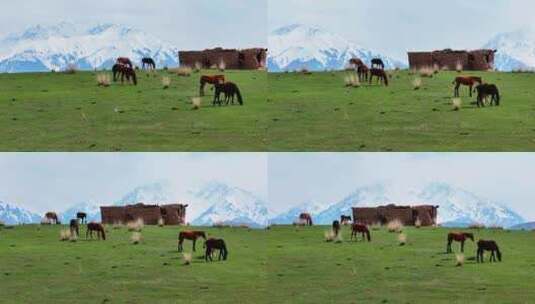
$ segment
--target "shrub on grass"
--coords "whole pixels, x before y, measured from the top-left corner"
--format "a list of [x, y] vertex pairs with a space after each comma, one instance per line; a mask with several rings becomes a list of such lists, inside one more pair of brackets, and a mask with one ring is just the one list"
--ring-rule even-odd
[[191, 76], [192, 70], [190, 67], [186, 66], [182, 67], [180, 67], [174, 70], [178, 76], [187, 77]]
[[144, 225], [143, 219], [139, 218], [137, 220], [129, 222], [127, 224], [128, 231], [132, 231], [139, 232], [143, 229]]
[[71, 236], [71, 231], [68, 229], [62, 229], [60, 232], [60, 240], [62, 241], [66, 241], [70, 239], [72, 235]]
[[220, 72], [225, 72], [226, 68], [226, 62], [225, 64], [224, 60], [221, 60], [217, 67]]
[[182, 256], [183, 261], [183, 265], [190, 265], [192, 261], [192, 254], [190, 253], [183, 253]]
[[413, 88], [415, 90], [419, 90], [421, 88], [422, 84], [422, 79], [420, 77], [416, 77], [412, 82]]
[[333, 242], [335, 240], [336, 236], [333, 230], [329, 230], [324, 232], [324, 238], [326, 242]]
[[164, 227], [165, 224], [163, 218], [159, 218], [158, 221], [158, 226], [160, 227]]
[[391, 221], [387, 224], [387, 228], [389, 232], [394, 232], [398, 233], [402, 232], [403, 228], [403, 225], [401, 221], [397, 219]]
[[131, 243], [135, 245], [140, 244], [143, 239], [142, 234], [139, 232], [133, 232], [131, 236]]
[[194, 67], [194, 72], [197, 73], [201, 71], [202, 67], [201, 63], [199, 62], [195, 62]]
[[398, 238], [399, 246], [403, 246], [406, 245], [407, 241], [407, 235], [403, 233], [400, 233], [398, 236]]
[[461, 62], [457, 62], [456, 65], [456, 71], [459, 73], [463, 71], [463, 66]]
[[452, 101], [453, 110], [455, 111], [459, 111], [460, 110], [462, 105], [462, 101], [461, 98], [453, 98]]
[[111, 78], [109, 74], [104, 73], [100, 73], [96, 75], [97, 85], [100, 86], [105, 87], [109, 87], [111, 83]]
[[164, 76], [161, 81], [163, 86], [163, 89], [168, 89], [171, 83], [171, 81], [170, 77], [166, 76]]
[[460, 253], [461, 254], [456, 254], [456, 266], [458, 267], [463, 266], [465, 261], [465, 257], [464, 254]]
[[357, 76], [358, 75], [356, 75], [352, 73], [345, 76], [344, 80], [345, 82], [345, 86], [348, 87], [360, 87], [360, 82]]
[[420, 228], [421, 226], [421, 222], [419, 218], [417, 218], [415, 222], [415, 226], [416, 228]]
[[76, 73], [78, 69], [76, 65], [72, 63], [70, 64], [68, 64], [64, 71], [65, 74], [74, 74]]
[[193, 110], [197, 110], [201, 108], [201, 104], [202, 100], [200, 97], [193, 97], [192, 100]]
[[435, 74], [433, 68], [429, 67], [424, 67], [420, 69], [419, 72], [420, 77], [426, 77], [431, 78]]
[[47, 218], [42, 218], [40, 222], [41, 225], [50, 225], [52, 224], [52, 220]]
[[116, 222], [112, 225], [112, 229], [117, 230], [122, 228], [123, 226], [124, 225], [120, 222]]

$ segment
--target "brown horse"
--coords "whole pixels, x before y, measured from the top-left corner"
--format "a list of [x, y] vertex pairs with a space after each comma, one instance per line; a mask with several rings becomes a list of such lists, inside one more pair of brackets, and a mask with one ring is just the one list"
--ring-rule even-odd
[[363, 82], [364, 81], [368, 81], [369, 68], [365, 65], [364, 64], [359, 66], [358, 65], [357, 72], [359, 79], [359, 81]]
[[71, 219], [70, 222], [70, 231], [71, 235], [73, 235], [75, 234], [78, 238], [79, 234], [79, 223], [78, 219]]
[[87, 223], [87, 213], [83, 212], [78, 212], [77, 211], [76, 218], [81, 221], [79, 222], [83, 224], [84, 222]]
[[93, 222], [91, 222], [87, 224], [86, 239], [90, 236], [92, 240], [93, 236], [93, 231], [97, 232], [97, 236], [99, 240], [102, 238], [102, 240], [106, 240], [106, 236], [104, 227], [102, 224]]
[[474, 237], [472, 233], [460, 232], [449, 232], [447, 238], [447, 253], [451, 253], [452, 251], [451, 245], [453, 241], [456, 241], [461, 243], [461, 252], [464, 252], [464, 245], [466, 240], [469, 239], [473, 241], [474, 241]]
[[305, 225], [310, 226], [314, 225], [313, 224], [312, 217], [309, 213], [301, 213], [299, 216], [299, 220], [305, 223]]
[[228, 106], [230, 101], [234, 105], [234, 97], [236, 96], [239, 104], [243, 106], [243, 99], [240, 91], [238, 87], [235, 83], [229, 82], [223, 83], [214, 83], [215, 90], [213, 104], [214, 107], [217, 104], [222, 105], [221, 98], [221, 94], [224, 94], [225, 102]]
[[193, 249], [194, 253], [196, 251], [195, 246], [197, 238], [201, 237], [205, 239], [206, 241], [206, 233], [203, 231], [181, 231], [178, 236], [178, 251], [181, 252], [183, 251], [183, 243], [185, 239], [192, 240], [193, 244]]
[[222, 239], [217, 239], [211, 238], [207, 240], [206, 240], [204, 244], [205, 249], [206, 247], [205, 254], [205, 261], [208, 262], [208, 260], [213, 261], [212, 256], [214, 250], [219, 250], [219, 256], [218, 260], [227, 260], [228, 255], [228, 251], [224, 240]]
[[502, 257], [502, 255], [496, 242], [492, 240], [479, 240], [477, 243], [477, 250], [476, 259], [479, 264], [479, 262], [483, 263], [484, 261], [484, 251], [491, 251], [491, 255], [489, 259], [490, 262], [496, 262], [496, 255], [498, 259], [501, 263]]
[[343, 226], [343, 224], [347, 224], [351, 222], [351, 216], [341, 215], [340, 218], [340, 222]]
[[359, 67], [364, 64], [362, 60], [358, 58], [352, 58], [349, 60], [349, 64], [353, 66], [358, 68]]
[[473, 76], [458, 76], [460, 77], [456, 77], [452, 84], [455, 84], [454, 93], [454, 97], [459, 97], [459, 87], [462, 85], [468, 86], [470, 89], [470, 97], [472, 97], [472, 90], [475, 84], [477, 83], [481, 84], [482, 83], [482, 79], [481, 77]]
[[133, 69], [133, 65], [130, 59], [126, 57], [118, 57], [116, 61], [117, 64], [125, 65]]
[[115, 64], [112, 68], [113, 78], [113, 82], [117, 81], [117, 76], [120, 75], [121, 77], [121, 83], [124, 83], [124, 79], [126, 76], [127, 81], [133, 80], [134, 85], [137, 85], [137, 78], [135, 70], [127, 65], [121, 64]]
[[374, 76], [377, 77], [378, 83], [382, 82], [383, 84], [384, 82], [385, 86], [388, 86], [388, 77], [386, 73], [383, 69], [372, 68], [370, 71], [369, 84], [371, 84]]
[[341, 228], [340, 222], [338, 220], [334, 220], [336, 221], [333, 221], [332, 226], [333, 231], [336, 237], [339, 233]]
[[210, 76], [206, 75], [202, 75], [200, 78], [200, 96], [204, 96], [204, 88], [207, 83], [213, 85], [226, 82], [225, 81], [225, 76], [223, 75], [214, 75]]
[[362, 235], [363, 240], [365, 236], [369, 243], [371, 241], [371, 237], [370, 232], [367, 226], [363, 224], [354, 223], [352, 226], [351, 240], [353, 240], [353, 237], [355, 237], [355, 240], [358, 240], [358, 233], [361, 233]]
[[478, 107], [485, 106], [484, 100], [489, 96], [491, 96], [491, 100], [490, 104], [492, 105], [494, 102], [494, 105], [499, 106], [500, 104], [500, 94], [498, 89], [496, 85], [492, 84], [479, 84], [479, 85], [475, 87], [475, 92], [476, 90], [478, 94], [477, 99], [477, 105]]
[[60, 222], [56, 213], [54, 212], [48, 212], [45, 214], [45, 218], [49, 221], [50, 224], [60, 224]]

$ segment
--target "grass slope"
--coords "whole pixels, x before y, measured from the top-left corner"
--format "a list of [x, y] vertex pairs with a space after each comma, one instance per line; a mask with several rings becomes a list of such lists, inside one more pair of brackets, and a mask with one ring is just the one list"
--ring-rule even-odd
[[[97, 88], [95, 72], [81, 72], [71, 75], [59, 73], [13, 74], [0, 74], [0, 150], [5, 151], [261, 151], [265, 150], [266, 123], [263, 118], [266, 107], [266, 73], [261, 71], [225, 71], [227, 79], [239, 85], [245, 100], [245, 106], [211, 108], [212, 92], [207, 89], [201, 110], [192, 111], [191, 98], [198, 95], [200, 74], [195, 73], [190, 77], [179, 77], [160, 70], [155, 77], [148, 77], [146, 73], [139, 72], [139, 86], [115, 84], [107, 88]], [[161, 81], [162, 76], [170, 76], [172, 80], [170, 88], [164, 91]], [[202, 74], [221, 74], [216, 71], [202, 71]]]
[[478, 109], [471, 102], [475, 101], [475, 96], [469, 99], [467, 87], [461, 89], [463, 104], [461, 111], [452, 111], [453, 79], [459, 74], [455, 72], [441, 72], [432, 78], [423, 78], [423, 86], [418, 90], [413, 90], [412, 83], [415, 76], [406, 71], [394, 72], [388, 88], [375, 85], [364, 85], [359, 88], [345, 88], [344, 83], [345, 72], [320, 72], [309, 75], [298, 73], [268, 74], [269, 92], [268, 101], [270, 105], [268, 133], [270, 151], [531, 151], [535, 150], [535, 74], [527, 73], [472, 72], [461, 75], [481, 75], [484, 81], [498, 84], [502, 94], [502, 106]]
[[[110, 228], [108, 241], [79, 241], [75, 243], [59, 241], [59, 227], [25, 226], [0, 230], [0, 279], [2, 290], [1, 302], [27, 302], [39, 298], [42, 303], [99, 302], [122, 303], [386, 303], [529, 303], [535, 296], [533, 273], [535, 266], [533, 232], [514, 232], [490, 230], [476, 231], [476, 238], [496, 239], [501, 246], [504, 258], [502, 263], [476, 264], [472, 258], [476, 246], [470, 242], [466, 245], [466, 264], [461, 267], [455, 267], [455, 254], [444, 254], [446, 229], [405, 229], [408, 240], [405, 246], [398, 246], [397, 235], [384, 230], [372, 231], [372, 243], [349, 242], [349, 229], [345, 226], [342, 231], [344, 242], [339, 244], [323, 242], [323, 233], [328, 227], [297, 228], [284, 226], [273, 227], [269, 230], [223, 229], [207, 229], [209, 236], [224, 237], [229, 247], [229, 261], [204, 263], [200, 244], [192, 265], [183, 266], [176, 248], [177, 227], [146, 227], [143, 231], [144, 243], [137, 245], [128, 244], [130, 233], [125, 229], [115, 230]], [[186, 252], [191, 250], [191, 243], [185, 243]], [[458, 251], [458, 244], [454, 244], [454, 251]]]

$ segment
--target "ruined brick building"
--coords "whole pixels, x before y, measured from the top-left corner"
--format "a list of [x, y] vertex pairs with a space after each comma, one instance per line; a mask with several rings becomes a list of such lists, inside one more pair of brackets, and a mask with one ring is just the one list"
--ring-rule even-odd
[[180, 51], [178, 55], [179, 57], [180, 66], [186, 66], [193, 67], [199, 64], [204, 68], [211, 68], [218, 65], [222, 62], [224, 62], [227, 69], [256, 69], [266, 67], [267, 53], [267, 49], [261, 48], [241, 49], [243, 50], [233, 49], [228, 49], [216, 48], [214, 49], [208, 49], [200, 51]]
[[410, 69], [416, 69], [427, 68], [437, 66], [441, 69], [446, 68], [449, 70], [456, 70], [458, 64], [461, 64], [463, 70], [476, 70], [485, 71], [494, 68], [494, 59], [496, 50], [484, 49], [470, 51], [445, 49], [443, 50], [428, 52], [409, 52], [408, 55]]
[[146, 225], [154, 225], [158, 224], [159, 218], [163, 219], [165, 225], [181, 225], [185, 224], [186, 210], [187, 205], [178, 204], [158, 205], [146, 205], [140, 202], [139, 204], [122, 206], [104, 206], [100, 207], [101, 211], [102, 223], [107, 224], [125, 223], [139, 219], [143, 220]]
[[437, 224], [437, 212], [438, 206], [429, 205], [407, 206], [399, 206], [391, 204], [390, 205], [375, 207], [356, 207], [352, 208], [354, 222], [361, 223], [368, 225], [380, 224], [384, 225], [393, 220], [398, 220], [407, 226], [413, 226], [418, 219], [422, 226], [431, 226]]

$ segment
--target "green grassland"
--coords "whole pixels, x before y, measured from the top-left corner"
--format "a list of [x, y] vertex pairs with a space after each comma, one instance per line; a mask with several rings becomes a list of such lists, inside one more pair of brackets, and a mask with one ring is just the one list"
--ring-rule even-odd
[[[228, 71], [224, 73], [227, 80], [239, 84], [246, 106], [212, 107], [213, 91], [207, 88], [200, 110], [192, 110], [191, 97], [198, 96], [200, 74], [222, 74], [217, 71], [205, 71], [194, 73], [189, 77], [180, 77], [165, 71], [159, 71], [153, 76], [138, 71], [139, 86], [115, 84], [106, 88], [98, 87], [95, 72], [78, 72], [74, 74], [54, 73], [12, 74], [0, 74], [0, 151], [197, 151], [264, 151], [266, 140], [266, 123], [264, 117], [267, 107], [266, 101], [267, 73], [262, 71]], [[161, 80], [163, 76], [170, 76], [172, 81], [169, 89], [164, 90]]]
[[462, 108], [458, 111], [452, 111], [453, 79], [460, 74], [456, 72], [441, 72], [432, 78], [422, 78], [423, 84], [419, 90], [413, 90], [412, 82], [416, 75], [412, 75], [407, 71], [391, 71], [390, 87], [366, 84], [358, 88], [346, 88], [344, 81], [347, 72], [320, 72], [309, 75], [298, 73], [272, 73], [268, 75], [269, 93], [268, 102], [270, 106], [268, 115], [269, 121], [268, 129], [269, 149], [273, 151], [488, 151], [535, 151], [535, 73], [464, 72], [460, 75], [480, 75], [485, 82], [498, 84], [502, 95], [502, 106], [477, 109], [474, 103], [477, 97], [470, 98], [466, 87], [461, 88]]
[[[82, 238], [76, 242], [59, 242], [60, 227], [31, 225], [0, 230], [0, 302], [13, 303], [30, 302], [38, 298], [41, 303], [67, 303], [76, 302], [99, 303], [252, 303], [530, 303], [535, 297], [535, 282], [532, 277], [535, 270], [535, 245], [533, 232], [515, 232], [496, 230], [475, 230], [476, 239], [494, 239], [501, 245], [503, 262], [478, 264], [474, 260], [475, 245], [469, 241], [466, 246], [466, 263], [457, 268], [455, 254], [445, 254], [445, 238], [448, 230], [439, 228], [406, 228], [407, 244], [399, 247], [396, 234], [383, 229], [372, 230], [372, 243], [349, 241], [349, 227], [343, 227], [343, 243], [324, 242], [323, 235], [328, 227], [301, 227], [275, 226], [268, 230], [254, 230], [239, 228], [206, 228], [209, 236], [225, 238], [229, 249], [229, 260], [222, 262], [204, 263], [201, 244], [190, 266], [183, 265], [180, 255], [176, 250], [176, 237], [179, 227], [145, 227], [142, 233], [144, 241], [135, 246], [129, 243], [130, 234], [125, 228], [117, 229], [108, 226], [108, 241], [88, 241]], [[185, 243], [185, 251], [191, 251], [191, 243]], [[459, 252], [459, 244], [454, 244], [454, 251]]]

